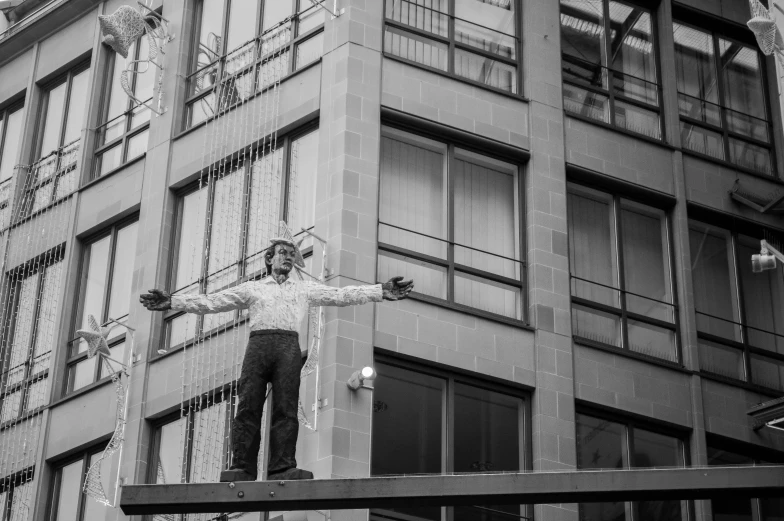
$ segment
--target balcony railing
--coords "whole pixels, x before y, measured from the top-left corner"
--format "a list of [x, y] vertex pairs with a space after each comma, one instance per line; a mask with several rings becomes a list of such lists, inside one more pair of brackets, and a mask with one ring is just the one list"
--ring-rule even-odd
[[45, 208], [73, 192], [77, 186], [77, 168], [80, 146], [80, 139], [63, 146], [38, 160], [29, 167], [24, 194], [18, 213], [17, 218], [21, 219], [33, 214]]

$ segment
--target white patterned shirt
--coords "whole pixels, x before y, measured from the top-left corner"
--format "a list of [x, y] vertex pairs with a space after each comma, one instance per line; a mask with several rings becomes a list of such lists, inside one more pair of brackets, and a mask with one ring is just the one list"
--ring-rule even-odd
[[288, 279], [280, 285], [271, 275], [259, 280], [249, 281], [219, 292], [207, 294], [173, 295], [171, 299], [171, 309], [184, 311], [196, 314], [218, 313], [239, 309], [249, 309], [251, 331], [273, 329], [292, 331], [298, 330], [309, 306], [347, 306], [382, 301], [382, 285], [347, 286], [342, 288], [331, 287], [309, 281], [297, 281]]

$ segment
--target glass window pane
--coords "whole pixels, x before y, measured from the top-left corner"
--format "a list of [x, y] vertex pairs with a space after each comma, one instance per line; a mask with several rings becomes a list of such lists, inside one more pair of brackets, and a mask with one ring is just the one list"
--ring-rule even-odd
[[455, 74], [507, 92], [517, 93], [517, 76], [516, 67], [499, 61], [490, 59], [480, 55], [455, 48]]
[[111, 292], [109, 299], [109, 317], [116, 319], [124, 318], [128, 313], [131, 299], [130, 295], [136, 249], [138, 221], [120, 229], [117, 234], [114, 256], [114, 263], [112, 275]]
[[245, 168], [240, 168], [214, 181], [214, 199], [211, 217], [207, 292], [223, 287], [237, 279], [237, 271], [242, 235], [242, 201], [244, 197], [244, 186]]
[[582, 62], [598, 65], [606, 65], [607, 61], [604, 42], [604, 9], [602, 0], [561, 0], [561, 43], [564, 56], [564, 67], [567, 63]]
[[295, 59], [295, 69], [299, 69], [304, 66], [320, 58], [323, 52], [323, 41], [324, 33], [320, 31], [320, 33], [312, 37], [297, 45]]
[[[454, 393], [454, 472], [483, 472], [516, 471], [520, 469], [522, 439], [519, 427], [523, 404], [522, 399], [455, 382]], [[455, 507], [454, 516], [457, 521], [473, 521], [480, 517], [482, 521], [509, 521], [509, 515], [496, 514], [464, 507]], [[521, 512], [520, 505], [486, 505], [485, 507], [519, 516]]]
[[[316, 189], [318, 161], [319, 131], [315, 130], [293, 141], [291, 149], [288, 195], [288, 223], [293, 234], [299, 233], [302, 228], [311, 229], [315, 224]], [[313, 238], [306, 238], [301, 247], [305, 248], [313, 244]]]
[[167, 324], [169, 337], [168, 347], [171, 348], [183, 344], [194, 337], [197, 321], [196, 317], [189, 314], [184, 314], [168, 321]]
[[729, 110], [725, 110], [725, 114], [727, 119], [727, 126], [728, 130], [756, 139], [760, 141], [769, 142], [768, 125], [766, 120], [735, 111]]
[[752, 521], [752, 510], [751, 501], [747, 499], [725, 498], [721, 499], [715, 499], [711, 501], [711, 506], [713, 514], [713, 521]]
[[79, 504], [82, 495], [81, 490], [82, 479], [83, 461], [79, 460], [60, 469], [58, 482], [59, 484], [57, 509], [55, 521], [76, 521]]
[[[83, 287], [82, 313], [81, 327], [89, 329], [88, 322], [88, 316], [93, 315], [98, 323], [102, 324], [104, 320], [104, 298], [106, 290], [106, 281], [109, 262], [111, 236], [107, 236], [91, 244], [88, 249], [88, 259], [86, 280]], [[81, 352], [87, 347], [80, 347]]]
[[49, 182], [35, 190], [33, 205], [32, 204], [32, 213], [45, 208], [52, 203], [52, 199], [55, 182]]
[[223, 16], [225, 8], [225, 0], [202, 0], [201, 4], [199, 37], [198, 44], [196, 69], [199, 69], [208, 64], [213, 62], [224, 53], [223, 36]]
[[150, 131], [146, 130], [130, 138], [129, 137], [126, 161], [130, 161], [146, 153], [149, 133]]
[[14, 172], [14, 167], [17, 162], [19, 145], [22, 128], [22, 121], [23, 111], [21, 108], [8, 114], [5, 120], [5, 136], [0, 153], [0, 182], [4, 181], [12, 176]]
[[784, 521], [784, 498], [761, 498], [760, 503], [761, 517], [763, 521]]
[[5, 490], [7, 491], [0, 492], [0, 521], [8, 521], [8, 506], [7, 502], [9, 494], [9, 490]]
[[191, 473], [189, 483], [217, 482], [226, 458], [224, 447], [227, 435], [226, 420], [226, 409], [227, 401], [223, 401], [208, 407], [193, 412], [194, 431], [193, 436], [193, 448], [190, 461]]
[[384, 51], [393, 55], [444, 71], [448, 69], [447, 63], [448, 57], [448, 45], [392, 26], [386, 26], [384, 30]]
[[735, 42], [719, 38], [719, 62], [721, 66], [724, 91], [724, 103], [727, 108], [762, 119], [766, 119], [763, 83], [759, 55], [755, 49]]
[[85, 70], [73, 76], [71, 83], [71, 89], [69, 99], [67, 118], [65, 126], [65, 135], [63, 140], [63, 144], [68, 144], [80, 138], [82, 128], [82, 124], [85, 114], [85, 108], [87, 100], [89, 70]]
[[603, 94], [590, 91], [568, 84], [563, 84], [563, 94], [564, 110], [568, 112], [606, 123], [610, 123], [610, 111], [609, 96]]
[[[713, 103], [718, 103], [718, 79], [716, 73], [714, 43], [711, 34], [674, 22], [673, 29], [676, 57], [676, 80], [678, 92]], [[697, 117], [688, 112], [690, 117]]]
[[641, 296], [627, 295], [627, 307], [629, 311], [665, 321], [674, 322], [674, 307], [661, 302], [672, 303], [672, 287], [670, 275], [669, 246], [666, 216], [663, 211], [622, 199], [621, 206], [621, 223], [624, 265], [624, 280], [626, 290]]
[[[140, 72], [135, 75], [134, 82], [134, 92], [136, 97], [143, 102], [147, 101], [148, 99], [152, 98], [154, 86], [157, 76], [157, 74], [154, 68], [146, 72], [141, 72], [143, 64], [136, 64], [136, 70]], [[149, 38], [141, 38], [136, 42], [139, 46], [138, 57], [139, 60], [145, 60], [150, 56], [149, 51]], [[149, 119], [149, 109], [144, 109], [147, 113]], [[134, 117], [134, 128], [137, 123]]]
[[[612, 60], [612, 68], [627, 75], [624, 94], [640, 101], [656, 104], [657, 94], [655, 84], [657, 80], [656, 72], [655, 48], [650, 13], [639, 8], [613, 1], [609, 1], [609, 9], [611, 33], [610, 49]], [[635, 81], [631, 78], [638, 78], [645, 81]]]
[[12, 494], [11, 507], [9, 521], [30, 521], [32, 518], [32, 513], [30, 507], [33, 496], [33, 483], [30, 481], [14, 488]]
[[379, 221], [398, 227], [380, 226], [379, 241], [436, 257], [446, 258], [446, 243], [433, 238], [446, 239], [446, 146], [423, 140], [421, 146], [387, 136], [381, 136], [381, 176]]
[[759, 273], [753, 273], [750, 260], [752, 255], [760, 253], [760, 240], [744, 235], [738, 235], [738, 251], [741, 261], [739, 267], [742, 288], [746, 322], [749, 327], [747, 341], [752, 346], [784, 354], [784, 279], [780, 269], [766, 271]]
[[[122, 363], [126, 363], [125, 350], [126, 343], [124, 341], [109, 347], [110, 351], [109, 358]], [[99, 379], [101, 379], [111, 375], [122, 368], [117, 364], [110, 361], [107, 363], [101, 363], [99, 370]]]
[[298, 27], [298, 36], [306, 33], [316, 27], [324, 23], [326, 14], [326, 10], [311, 3], [310, 0], [300, 0], [298, 12], [300, 13]]
[[198, 280], [201, 271], [202, 253], [204, 246], [204, 235], [206, 223], [206, 207], [208, 191], [206, 187], [185, 196], [181, 208], [179, 239], [179, 244], [177, 256], [176, 280], [174, 290], [179, 290], [185, 288]]
[[[108, 93], [108, 103], [104, 121], [112, 123], [106, 127], [105, 136], [103, 142], [108, 142], [122, 134], [124, 131], [124, 126], [125, 118], [118, 118], [128, 109], [129, 99], [121, 85], [121, 74], [126, 66], [125, 60], [119, 55], [112, 53], [114, 58], [114, 62], [111, 75], [108, 79], [109, 86]], [[134, 56], [132, 48], [129, 57]], [[146, 41], [146, 37], [141, 39]]]
[[2, 407], [0, 410], [0, 424], [16, 419], [19, 415], [21, 406], [22, 392], [23, 391], [19, 390], [5, 396], [2, 401]]
[[67, 84], [63, 83], [49, 90], [47, 98], [45, 116], [43, 123], [42, 139], [39, 157], [45, 157], [51, 152], [55, 150], [61, 145], [60, 138], [62, 127]]
[[629, 350], [677, 363], [678, 358], [675, 335], [676, 331], [629, 319], [627, 324], [629, 344]]
[[[454, 200], [455, 211], [454, 220], [454, 241], [469, 248], [455, 247], [455, 262], [510, 278], [519, 279], [521, 275], [520, 265], [517, 261], [520, 249], [516, 215], [515, 178], [516, 166], [499, 162], [497, 166], [480, 162], [483, 158], [477, 156], [476, 160], [456, 159], [453, 166]], [[458, 150], [455, 155], [469, 155]]]
[[445, 14], [449, 11], [448, 0], [397, 0], [395, 1], [386, 2], [386, 17], [392, 20], [418, 28], [444, 37], [448, 37], [448, 16]]
[[47, 404], [49, 396], [49, 389], [50, 379], [46, 377], [30, 384], [28, 388], [24, 410], [26, 412], [32, 411]]
[[380, 250], [378, 254], [378, 281], [386, 281], [395, 276], [403, 276], [405, 281], [412, 279], [416, 281], [416, 292], [442, 299], [447, 299], [446, 288], [447, 272], [446, 268], [438, 266], [410, 257], [386, 251]]
[[520, 287], [516, 287], [482, 278], [471, 274], [456, 272], [454, 282], [454, 299], [456, 303], [472, 307], [518, 320], [522, 319], [522, 295]]
[[292, 1], [278, 1], [276, 2], [265, 2], [265, 5], [263, 21], [263, 31], [267, 30], [287, 17], [292, 14]]
[[634, 460], [631, 466], [644, 468], [657, 467], [678, 467], [683, 466], [683, 450], [682, 441], [677, 438], [641, 429], [635, 427], [633, 430], [634, 448]]
[[745, 372], [744, 365], [743, 350], [708, 341], [703, 339], [699, 339], [699, 353], [700, 369], [715, 374], [739, 380], [745, 380]]
[[[108, 498], [112, 499], [114, 494], [114, 489], [116, 478], [116, 471], [112, 472], [113, 462], [118, 458], [107, 458], [100, 462], [100, 470], [101, 482], [104, 492]], [[84, 510], [82, 516], [83, 521], [100, 520], [106, 519], [107, 515], [113, 510], [109, 507], [89, 497], [85, 497]], [[102, 451], [90, 456], [88, 463], [90, 468], [97, 463], [102, 455]]]
[[630, 131], [655, 139], [661, 139], [661, 129], [659, 113], [652, 110], [648, 110], [632, 104], [616, 99], [615, 104], [615, 124]]
[[735, 164], [761, 174], [768, 175], [773, 175], [770, 151], [769, 149], [756, 145], [729, 136], [730, 161]]
[[[246, 273], [254, 273], [265, 268], [263, 257], [264, 250], [269, 246], [269, 239], [277, 234], [280, 215], [280, 193], [281, 189], [284, 148], [280, 147], [272, 153], [267, 153], [255, 159], [251, 166], [251, 184], [249, 198], [246, 256]], [[309, 171], [316, 166], [310, 163], [316, 158], [304, 158], [300, 162], [298, 145], [297, 160], [292, 162], [292, 167], [296, 167], [292, 172], [292, 187], [289, 192], [289, 200], [290, 210], [289, 215], [293, 217], [292, 229], [296, 231], [301, 226], [305, 226], [305, 222], [296, 220], [302, 218], [296, 208], [306, 207], [304, 201], [310, 198], [306, 193], [312, 189], [308, 184], [307, 180], [315, 181], [315, 171]], [[303, 145], [308, 145], [311, 135], [304, 136]], [[316, 153], [306, 146], [302, 152]], [[303, 167], [300, 173], [300, 163]], [[290, 197], [296, 193], [296, 197]]]
[[613, 214], [611, 197], [607, 194], [574, 186], [568, 193], [568, 230], [570, 265], [571, 272], [574, 276], [599, 284], [593, 284], [573, 278], [572, 295], [615, 307], [620, 307], [620, 294], [610, 287], [618, 287], [618, 274]]
[[767, 357], [752, 353], [750, 359], [752, 382], [769, 388], [784, 391], [784, 362]]
[[514, 38], [516, 32], [514, 7], [516, 2], [486, 2], [482, 0], [455, 0], [455, 40], [511, 59], [516, 58], [516, 42]]
[[721, 126], [721, 108], [719, 105], [702, 100], [698, 98], [679, 93], [678, 98], [679, 113], [702, 122], [715, 126]]
[[[377, 362], [375, 366], [378, 374], [375, 384], [372, 426], [373, 437], [371, 461], [371, 476], [385, 475], [441, 473], [443, 469], [442, 451], [445, 380], [432, 376]], [[441, 509], [437, 507], [396, 509], [397, 512], [437, 521], [441, 520]]]
[[85, 359], [72, 366], [70, 370], [73, 376], [71, 391], [75, 391], [81, 388], [91, 384], [95, 381], [95, 366], [99, 357], [94, 357]]
[[[623, 468], [624, 428], [621, 424], [582, 414], [576, 414], [576, 423], [577, 467], [581, 469]], [[620, 502], [613, 503], [583, 503], [579, 505], [579, 515], [581, 521], [623, 521], [625, 517], [624, 503]]]
[[617, 347], [621, 347], [620, 316], [610, 313], [588, 308], [583, 306], [572, 304], [572, 322], [573, 334], [576, 336]]
[[159, 430], [159, 444], [157, 448], [156, 477], [154, 483], [159, 484], [169, 484], [182, 482], [183, 462], [183, 449], [182, 445], [185, 426], [186, 422], [184, 418], [180, 418], [175, 421], [161, 426]]
[[[255, 38], [257, 31], [258, 10], [262, 3], [257, 0], [231, 0], [229, 18], [229, 25], [227, 33], [227, 46], [226, 51], [230, 51]], [[265, 2], [268, 10], [271, 4], [284, 4], [287, 2]]]
[[37, 299], [37, 288], [39, 276], [33, 275], [23, 280], [19, 286], [17, 307], [14, 319], [14, 330], [10, 356], [6, 366], [9, 370], [5, 382], [6, 386], [20, 382], [24, 377], [24, 365], [30, 354], [31, 333], [33, 329], [35, 307]]
[[682, 145], [687, 149], [718, 159], [725, 159], [722, 136], [720, 133], [682, 121], [680, 123]]
[[98, 158], [98, 163], [97, 171], [99, 176], [105, 175], [118, 167], [122, 162], [122, 145], [119, 144], [100, 154]]
[[689, 236], [693, 284], [698, 330], [737, 341], [741, 340], [739, 327], [735, 323], [739, 322], [738, 305], [734, 275], [734, 265], [730, 234], [726, 231], [691, 221]]

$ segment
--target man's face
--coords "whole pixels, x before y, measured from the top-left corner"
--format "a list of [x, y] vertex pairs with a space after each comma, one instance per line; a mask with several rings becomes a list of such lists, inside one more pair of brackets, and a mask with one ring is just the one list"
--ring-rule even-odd
[[275, 244], [275, 254], [273, 255], [271, 264], [273, 274], [289, 274], [294, 265], [295, 257], [295, 251], [293, 247], [283, 244]]

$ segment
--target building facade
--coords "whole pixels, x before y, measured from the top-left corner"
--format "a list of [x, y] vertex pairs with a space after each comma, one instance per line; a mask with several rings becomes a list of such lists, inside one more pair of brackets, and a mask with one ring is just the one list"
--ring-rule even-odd
[[[248, 332], [243, 312], [201, 317], [145, 311], [137, 296], [152, 287], [176, 291], [215, 291], [262, 275], [261, 252], [281, 219], [302, 238], [309, 272], [333, 285], [376, 283], [397, 274], [415, 278], [416, 292], [406, 301], [324, 310], [318, 370], [305, 379], [301, 398], [312, 429], [301, 427], [297, 460], [318, 478], [427, 473], [784, 463], [784, 436], [769, 428], [755, 430], [747, 409], [784, 394], [784, 280], [781, 269], [752, 274], [750, 258], [764, 238], [775, 245], [784, 235], [777, 201], [784, 191], [784, 141], [774, 59], [762, 55], [745, 23], [750, 12], [745, 0], [339, 0], [325, 4], [337, 17], [305, 0], [155, 0], [137, 8], [164, 18], [170, 39], [154, 65], [146, 62], [153, 41], [142, 37], [123, 58], [104, 43], [97, 17], [115, 12], [123, 0], [26, 0], [6, 8], [0, 20], [0, 209], [2, 221], [2, 379], [0, 421], [0, 518], [12, 520], [107, 520], [125, 517], [82, 493], [86, 470], [98, 461], [105, 495], [112, 501], [116, 483], [213, 482], [227, 462], [227, 434], [235, 400], [237, 371]], [[784, 500], [498, 505], [491, 510], [463, 507], [330, 512], [331, 519], [501, 520], [524, 515], [542, 521], [666, 520], [765, 521], [784, 517]], [[120, 366], [91, 357], [75, 334], [91, 314], [99, 323], [122, 322], [108, 336], [113, 359], [130, 361], [123, 451], [102, 460], [122, 398], [110, 375]], [[344, 384], [354, 371], [369, 364], [379, 373], [371, 389], [350, 390]], [[319, 330], [316, 316], [301, 331], [303, 350]]]

